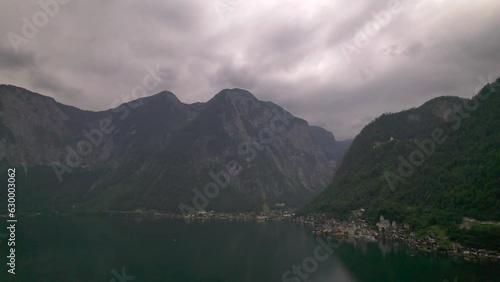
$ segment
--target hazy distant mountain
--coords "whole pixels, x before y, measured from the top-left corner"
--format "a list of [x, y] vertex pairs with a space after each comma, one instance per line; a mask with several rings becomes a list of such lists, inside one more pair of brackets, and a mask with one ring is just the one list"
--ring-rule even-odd
[[321, 128], [309, 126], [307, 122], [293, 116], [275, 104], [258, 100], [250, 93], [241, 89], [223, 90], [206, 103], [184, 104], [172, 93], [164, 92], [121, 105], [117, 108], [100, 112], [85, 111], [58, 103], [53, 99], [13, 86], [0, 85], [0, 155], [3, 160], [2, 167], [13, 166], [17, 168], [19, 189], [17, 197], [21, 210], [80, 209], [128, 209], [143, 208], [179, 212], [179, 204], [183, 203], [185, 209], [245, 210], [258, 209], [281, 202], [291, 206], [304, 204], [331, 182], [336, 164], [340, 162], [349, 142], [337, 142], [331, 133]]
[[307, 212], [327, 212], [339, 217], [347, 217], [353, 210], [364, 208], [371, 223], [377, 222], [380, 215], [400, 223], [407, 223], [421, 233], [434, 232], [473, 246], [500, 250], [498, 242], [500, 231], [498, 226], [487, 224], [479, 224], [468, 231], [457, 228], [465, 216], [484, 221], [492, 220], [500, 221], [500, 80], [486, 86], [473, 99], [464, 99], [456, 97], [441, 97], [433, 99], [419, 107], [397, 113], [385, 114], [368, 124], [354, 140], [337, 172], [332, 184], [303, 210]]
[[353, 140], [337, 141], [332, 133], [319, 126], [310, 126], [311, 135], [314, 141], [318, 144], [325, 154], [327, 158], [333, 161], [342, 159], [345, 153]]

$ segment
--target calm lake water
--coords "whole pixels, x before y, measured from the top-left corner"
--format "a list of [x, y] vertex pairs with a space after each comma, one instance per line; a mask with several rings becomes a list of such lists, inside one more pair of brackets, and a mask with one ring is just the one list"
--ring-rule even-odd
[[285, 278], [292, 282], [305, 281], [293, 272], [293, 265], [305, 266], [307, 270], [301, 269], [304, 275], [309, 275], [308, 281], [385, 281], [500, 281], [498, 265], [483, 265], [456, 262], [442, 257], [415, 255], [404, 247], [391, 244], [357, 242], [353, 240], [333, 247], [333, 253], [328, 256], [324, 249], [318, 249], [317, 254], [323, 261], [314, 258], [315, 249], [322, 248], [309, 228], [291, 223], [271, 222], [262, 223], [250, 222], [211, 221], [186, 223], [182, 220], [125, 218], [117, 217], [62, 217], [43, 217], [21, 218], [18, 223], [17, 238], [17, 262], [15, 280], [6, 271], [6, 242], [3, 238], [1, 244], [1, 266], [0, 281], [56, 282], [61, 281], [110, 281], [119, 282], [132, 281], [199, 282], [232, 281], [239, 282], [250, 281], [254, 282], [283, 281], [283, 274], [288, 270]]

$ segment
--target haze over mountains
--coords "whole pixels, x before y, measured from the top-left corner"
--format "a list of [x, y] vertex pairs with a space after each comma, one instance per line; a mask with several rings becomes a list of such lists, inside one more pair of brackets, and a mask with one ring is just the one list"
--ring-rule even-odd
[[281, 203], [291, 206], [299, 206], [305, 203], [330, 183], [335, 170], [351, 141], [338, 142], [331, 133], [319, 127], [309, 126], [307, 122], [295, 117], [271, 102], [260, 101], [247, 91], [239, 89], [223, 90], [206, 103], [183, 104], [173, 93], [166, 91], [122, 105], [114, 109], [100, 112], [85, 111], [58, 103], [53, 99], [14, 86], [0, 85], [1, 114], [0, 133], [0, 150], [3, 166], [15, 166], [19, 171], [19, 203], [23, 211], [76, 209], [129, 210], [140, 208], [177, 212], [181, 203], [189, 206], [190, 211], [201, 209], [232, 210], [259, 210]]

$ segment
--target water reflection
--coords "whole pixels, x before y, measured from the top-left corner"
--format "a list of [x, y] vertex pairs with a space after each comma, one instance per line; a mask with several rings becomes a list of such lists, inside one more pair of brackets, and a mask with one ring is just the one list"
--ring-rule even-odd
[[[114, 269], [118, 272], [125, 266], [127, 273], [136, 277], [136, 281], [181, 281], [185, 282], [238, 281], [282, 281], [283, 273], [295, 266], [301, 266], [307, 257], [314, 257], [314, 253], [319, 244], [316, 238], [307, 227], [290, 223], [268, 222], [264, 223], [215, 221], [186, 223], [182, 220], [174, 220], [143, 218], [97, 217], [38, 217], [24, 219], [18, 230], [18, 263], [17, 281], [109, 281], [111, 277], [110, 271]], [[369, 242], [351, 239], [340, 239], [341, 243], [325, 261], [319, 261], [307, 279], [314, 281], [361, 281], [442, 281], [456, 277], [461, 281], [493, 281], [499, 274], [495, 267], [456, 263], [447, 259], [415, 255], [402, 246], [384, 242]], [[291, 272], [290, 281], [304, 281]], [[9, 281], [4, 273], [0, 273], [0, 281]], [[0, 264], [5, 265], [5, 258], [0, 258]], [[313, 265], [309, 259], [309, 269]]]

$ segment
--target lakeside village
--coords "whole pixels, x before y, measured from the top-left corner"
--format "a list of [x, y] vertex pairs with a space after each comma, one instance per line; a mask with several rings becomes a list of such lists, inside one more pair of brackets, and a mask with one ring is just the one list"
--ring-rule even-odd
[[437, 253], [455, 258], [461, 258], [468, 261], [474, 261], [479, 262], [483, 261], [500, 262], [500, 253], [497, 251], [464, 247], [457, 243], [452, 243], [451, 246], [445, 246], [434, 236], [428, 235], [423, 238], [419, 239], [408, 224], [399, 224], [395, 221], [391, 221], [382, 215], [376, 224], [376, 228], [371, 228], [364, 218], [365, 209], [354, 210], [347, 221], [338, 221], [330, 217], [326, 214], [313, 214], [301, 216], [294, 216], [295, 209], [285, 208], [285, 204], [277, 203], [276, 208], [265, 212], [227, 213], [222, 213], [201, 211], [197, 214], [190, 215], [188, 218], [202, 220], [211, 219], [244, 220], [246, 221], [255, 220], [259, 222], [272, 221], [288, 221], [307, 225], [311, 227], [314, 234], [322, 236], [340, 237], [356, 239], [374, 242], [381, 240], [400, 242], [414, 250], [427, 253]]
[[385, 241], [400, 242], [412, 249], [420, 252], [429, 253], [437, 253], [448, 256], [453, 258], [479, 262], [487, 261], [492, 262], [500, 262], [500, 251], [462, 247], [459, 243], [453, 243], [449, 246], [446, 246], [433, 235], [428, 235], [419, 239], [415, 233], [411, 231], [411, 227], [407, 224], [399, 224], [395, 221], [391, 221], [385, 218], [381, 215], [375, 229], [370, 227], [363, 217], [365, 209], [354, 210], [352, 216], [346, 221], [337, 221], [326, 214], [318, 214], [295, 217], [294, 220], [300, 223], [309, 224], [314, 227], [314, 234], [319, 235], [337, 237], [345, 237], [367, 241], [376, 242], [380, 240]]
[[374, 229], [365, 220], [363, 208], [353, 211], [347, 221], [338, 221], [326, 214], [311, 214], [299, 216], [295, 216], [295, 209], [287, 207], [281, 203], [277, 203], [274, 208], [264, 211], [245, 212], [235, 213], [208, 211], [200, 210], [197, 214], [183, 215], [138, 209], [134, 211], [114, 211], [84, 212], [82, 214], [97, 214], [111, 216], [144, 217], [182, 219], [189, 221], [208, 220], [251, 221], [263, 222], [272, 221], [287, 221], [310, 226], [313, 233], [319, 236], [326, 236], [346, 238], [371, 242], [384, 241], [400, 242], [414, 250], [427, 253], [437, 253], [464, 260], [480, 262], [485, 261], [500, 262], [500, 251], [462, 247], [459, 243], [454, 243], [445, 245], [431, 234], [419, 239], [408, 224], [399, 224], [381, 215]]

